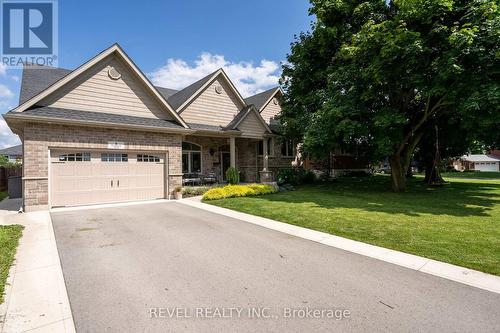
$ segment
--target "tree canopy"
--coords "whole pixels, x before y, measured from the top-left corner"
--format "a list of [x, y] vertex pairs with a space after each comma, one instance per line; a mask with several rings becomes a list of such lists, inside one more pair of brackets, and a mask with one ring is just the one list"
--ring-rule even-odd
[[500, 29], [499, 10], [496, 0], [395, 0], [387, 3], [383, 0], [311, 0], [310, 13], [317, 17], [309, 32], [302, 32], [292, 44], [283, 72], [282, 81], [285, 94], [281, 120], [287, 135], [302, 140], [304, 152], [320, 158], [336, 147], [361, 150], [370, 158], [377, 159], [388, 156], [391, 165], [393, 189], [398, 192], [405, 189], [405, 173], [410, 163], [415, 148], [433, 125], [443, 121], [458, 122], [465, 133], [486, 141], [498, 140], [500, 93], [499, 81], [500, 57], [499, 45]]

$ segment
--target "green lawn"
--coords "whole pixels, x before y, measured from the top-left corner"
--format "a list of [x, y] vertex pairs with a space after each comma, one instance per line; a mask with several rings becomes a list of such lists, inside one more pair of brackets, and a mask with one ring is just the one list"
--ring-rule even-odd
[[0, 201], [4, 200], [8, 195], [8, 193], [6, 192], [0, 192]]
[[2, 304], [4, 300], [4, 292], [6, 280], [9, 272], [9, 269], [13, 261], [15, 255], [18, 242], [22, 234], [23, 226], [17, 225], [9, 225], [7, 226], [0, 226], [0, 304]]
[[428, 188], [422, 184], [422, 178], [416, 178], [410, 181], [408, 193], [394, 193], [390, 191], [389, 176], [374, 176], [362, 178], [342, 178], [335, 183], [298, 187], [295, 191], [285, 192], [258, 197], [233, 198], [206, 202], [208, 203], [289, 223], [384, 247], [418, 255], [494, 274], [500, 275], [500, 180], [477, 180], [453, 179], [451, 184], [438, 188]]
[[473, 179], [500, 179], [500, 172], [445, 172], [447, 173], [442, 173], [443, 178], [449, 178], [453, 179], [457, 178], [461, 178], [466, 179], [464, 178]]

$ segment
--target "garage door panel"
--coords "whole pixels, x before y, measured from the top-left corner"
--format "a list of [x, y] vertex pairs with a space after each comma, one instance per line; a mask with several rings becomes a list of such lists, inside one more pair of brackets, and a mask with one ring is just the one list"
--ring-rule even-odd
[[160, 158], [160, 162], [138, 162], [135, 158], [138, 154], [128, 152], [126, 160], [112, 162], [102, 159], [102, 154], [115, 154], [115, 152], [91, 152], [91, 161], [81, 161], [71, 160], [61, 161], [60, 156], [70, 155], [76, 152], [58, 151], [53, 151], [51, 161], [51, 206], [62, 206], [95, 204], [100, 203], [164, 198], [164, 159]]

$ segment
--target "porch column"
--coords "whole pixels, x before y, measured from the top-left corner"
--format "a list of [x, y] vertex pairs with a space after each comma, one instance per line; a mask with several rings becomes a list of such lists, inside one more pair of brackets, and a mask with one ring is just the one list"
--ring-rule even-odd
[[264, 138], [263, 143], [263, 170], [261, 171], [268, 171], [268, 142], [267, 138]]
[[235, 137], [230, 137], [230, 166], [236, 168], [236, 159], [235, 142]]

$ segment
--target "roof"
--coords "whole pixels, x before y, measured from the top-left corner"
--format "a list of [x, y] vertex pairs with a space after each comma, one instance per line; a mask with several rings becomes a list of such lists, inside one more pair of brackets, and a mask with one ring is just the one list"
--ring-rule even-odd
[[155, 86], [155, 87], [165, 99], [167, 99], [173, 95], [178, 92], [178, 90], [167, 88]]
[[19, 101], [19, 105], [25, 102], [50, 86], [71, 72], [71, 70], [46, 66], [30, 65], [24, 67], [22, 73], [22, 77]]
[[22, 156], [23, 154], [23, 149], [22, 145], [18, 145], [14, 146], [6, 148], [0, 150], [0, 155], [18, 156]]
[[254, 105], [248, 105], [241, 110], [225, 128], [227, 130], [237, 130], [238, 125], [253, 111], [261, 122], [263, 126], [266, 130], [267, 132], [271, 133], [272, 131], [262, 117], [259, 112], [255, 107]]
[[213, 77], [218, 70], [206, 76], [195, 82], [171, 96], [167, 100], [174, 109], [176, 110], [194, 94]]
[[267, 103], [274, 94], [278, 91], [279, 91], [279, 87], [275, 87], [255, 95], [245, 98], [245, 102], [249, 105], [252, 104], [260, 111]]
[[[174, 128], [173, 123], [160, 119], [145, 118], [130, 116], [123, 116], [110, 113], [98, 113], [90, 111], [80, 111], [49, 107], [42, 107], [37, 103], [58, 89], [60, 89], [100, 61], [111, 54], [121, 57], [140, 78], [156, 97], [174, 117], [182, 127], [188, 130], [213, 131], [221, 132], [238, 131], [236, 127], [253, 108], [259, 117], [260, 108], [264, 107], [280, 89], [276, 87], [249, 97], [245, 101], [222, 68], [202, 78], [181, 90], [177, 90], [163, 87], [153, 86], [141, 71], [121, 48], [118, 44], [114, 44], [74, 70], [37, 65], [27, 65], [23, 69], [19, 106], [7, 114], [6, 119], [31, 119], [35, 121], [42, 119], [55, 119], [78, 122], [87, 120], [92, 123], [127, 124], [134, 126], [151, 126], [155, 128]], [[239, 99], [243, 108], [227, 126], [217, 126], [195, 123], [187, 124], [180, 115], [183, 108], [195, 98], [215, 80], [220, 77], [226, 81]], [[265, 127], [269, 130], [268, 125], [261, 119]], [[256, 105], [250, 109], [248, 103]]]
[[466, 155], [462, 156], [462, 159], [466, 161], [473, 162], [498, 162], [500, 161], [500, 157], [497, 157], [493, 155], [479, 154], [474, 154], [470, 155]]
[[27, 110], [23, 112], [18, 112], [10, 111], [4, 115], [8, 118], [23, 119], [49, 121], [64, 121], [77, 122], [84, 121], [90, 124], [123, 125], [132, 125], [154, 129], [175, 129], [182, 130], [184, 127], [172, 121], [155, 118], [138, 117], [100, 112], [95, 112], [75, 110], [66, 109], [51, 107], [40, 107]]

